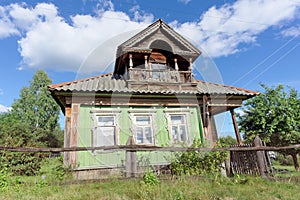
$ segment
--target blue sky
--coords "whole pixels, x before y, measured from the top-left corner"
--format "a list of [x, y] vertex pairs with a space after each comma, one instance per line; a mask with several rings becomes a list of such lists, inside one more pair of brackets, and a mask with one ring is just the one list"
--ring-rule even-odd
[[[121, 0], [104, 1], [100, 0], [26, 1], [22, 2], [18, 1], [2, 0], [0, 6], [0, 112], [8, 109], [19, 94], [21, 88], [28, 85], [36, 69], [45, 69], [54, 83], [60, 83], [111, 71], [117, 45], [159, 18], [163, 20], [203, 51], [203, 56], [193, 65], [198, 79], [203, 79], [207, 81], [214, 81], [238, 87], [260, 91], [259, 82], [269, 85], [286, 84], [300, 91], [300, 65], [300, 0], [240, 0], [236, 1], [224, 0], [212, 0], [208, 1], [188, 0], [161, 1]], [[222, 134], [231, 133], [230, 121], [226, 120], [220, 125]]]

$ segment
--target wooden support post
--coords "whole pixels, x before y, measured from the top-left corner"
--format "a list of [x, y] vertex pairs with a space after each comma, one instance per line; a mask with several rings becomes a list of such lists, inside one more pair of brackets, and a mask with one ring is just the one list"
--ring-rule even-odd
[[144, 56], [145, 62], [145, 69], [148, 69], [148, 64], [147, 60], [148, 56], [146, 55]]
[[192, 62], [192, 58], [189, 58], [189, 70], [192, 71], [193, 69]]
[[[136, 157], [136, 151], [128, 150], [126, 152], [126, 177], [136, 177], [137, 170]], [[134, 144], [133, 137], [131, 136], [130, 135], [127, 141], [126, 145], [132, 145]]]
[[230, 109], [230, 111], [231, 115], [234, 128], [236, 137], [238, 144], [242, 145], [240, 144], [242, 144], [242, 140], [240, 134], [236, 120], [235, 114], [234, 113], [234, 109]]
[[[70, 147], [77, 147], [78, 145], [78, 138], [79, 118], [79, 114], [80, 104], [76, 104], [72, 103], [71, 110], [71, 122], [70, 139]], [[78, 152], [70, 152], [69, 157], [69, 165], [73, 166], [71, 167], [76, 167], [77, 163], [77, 158]]]
[[[261, 177], [266, 178], [268, 178], [269, 174], [268, 176], [267, 164], [266, 161], [265, 152], [263, 151], [256, 151], [257, 158], [257, 162], [259, 170]], [[254, 140], [254, 145], [255, 147], [259, 147], [263, 146], [262, 140], [257, 136], [256, 136]]]
[[129, 67], [132, 68], [133, 66], [132, 54], [129, 54]]
[[174, 58], [175, 66], [175, 70], [178, 71], [179, 69], [177, 61], [177, 58]]
[[203, 126], [206, 127], [208, 126], [208, 103], [207, 105], [208, 97], [205, 95], [203, 95], [203, 114], [202, 112], [203, 120]]
[[[66, 107], [65, 110], [65, 122], [64, 139], [64, 148], [68, 148], [70, 147], [70, 143], [71, 127], [71, 107]], [[64, 152], [64, 164], [65, 166], [69, 166], [70, 165], [69, 160], [69, 156], [70, 152]]]

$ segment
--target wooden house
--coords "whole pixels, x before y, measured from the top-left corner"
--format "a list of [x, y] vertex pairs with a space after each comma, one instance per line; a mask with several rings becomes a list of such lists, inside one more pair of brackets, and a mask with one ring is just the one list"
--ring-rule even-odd
[[[117, 49], [114, 69], [112, 73], [74, 81], [50, 85], [49, 89], [52, 95], [60, 106], [65, 116], [65, 124], [64, 147], [93, 147], [102, 146], [125, 145], [131, 135], [135, 145], [170, 146], [190, 145], [195, 139], [211, 141], [212, 144], [218, 139], [214, 115], [230, 110], [234, 119], [233, 109], [241, 106], [243, 101], [256, 95], [256, 92], [239, 88], [196, 80], [193, 73], [193, 63], [201, 53], [198, 49], [164, 22], [159, 19], [145, 29], [123, 43]], [[65, 163], [76, 166], [76, 170], [81, 172], [85, 171], [122, 168], [124, 165], [125, 153], [117, 151], [82, 151], [82, 152], [65, 153]], [[156, 165], [166, 164], [168, 161], [162, 152], [153, 152], [147, 156], [147, 162]], [[142, 161], [146, 154], [141, 154], [138, 160]], [[237, 139], [240, 140], [239, 135], [237, 130]]]

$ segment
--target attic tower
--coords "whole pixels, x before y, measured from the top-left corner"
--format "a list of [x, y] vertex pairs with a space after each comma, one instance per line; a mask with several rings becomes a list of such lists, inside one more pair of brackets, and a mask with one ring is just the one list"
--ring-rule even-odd
[[154, 89], [156, 83], [160, 85], [160, 88], [163, 85], [169, 89], [175, 89], [184, 90], [185, 87], [196, 87], [196, 85], [192, 71], [193, 62], [202, 53], [189, 42], [173, 30], [173, 29], [160, 19], [158, 20], [139, 33], [117, 47], [117, 55], [113, 77], [116, 79], [125, 79], [129, 88], [132, 89], [140, 88], [149, 89]]

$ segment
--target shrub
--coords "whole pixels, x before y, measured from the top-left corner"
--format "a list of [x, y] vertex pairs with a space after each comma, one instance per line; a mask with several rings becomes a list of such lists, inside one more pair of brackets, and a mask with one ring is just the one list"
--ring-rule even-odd
[[151, 171], [148, 171], [148, 173], [147, 171], [143, 177], [143, 181], [146, 185], [150, 185], [150, 186], [154, 185], [158, 185], [160, 182], [156, 175]]
[[[183, 152], [177, 153], [175, 154], [175, 158], [171, 163], [171, 169], [173, 174], [178, 175], [197, 175], [212, 174], [220, 172], [222, 167], [222, 163], [227, 159], [228, 155], [228, 153], [223, 151], [212, 151], [208, 152], [194, 151], [185, 151], [187, 152]], [[203, 145], [199, 142], [201, 141], [194, 141], [192, 147], [203, 147]], [[220, 144], [216, 146], [220, 147]]]
[[36, 153], [16, 152], [0, 151], [0, 167], [3, 168], [7, 168], [8, 172], [10, 172], [14, 175], [25, 175], [29, 176], [34, 175], [39, 171], [41, 162], [45, 157], [48, 157], [48, 154], [42, 153]]
[[8, 173], [6, 168], [1, 168], [0, 173], [0, 190], [4, 190], [7, 189], [8, 185], [8, 183], [9, 173]]
[[45, 159], [42, 161], [40, 169], [38, 174], [41, 175], [43, 182], [47, 182], [45, 183], [52, 182], [56, 182], [64, 180], [64, 179], [69, 177], [70, 174], [71, 176], [70, 170], [71, 169], [63, 165], [63, 158], [61, 155], [60, 157], [50, 158]]

